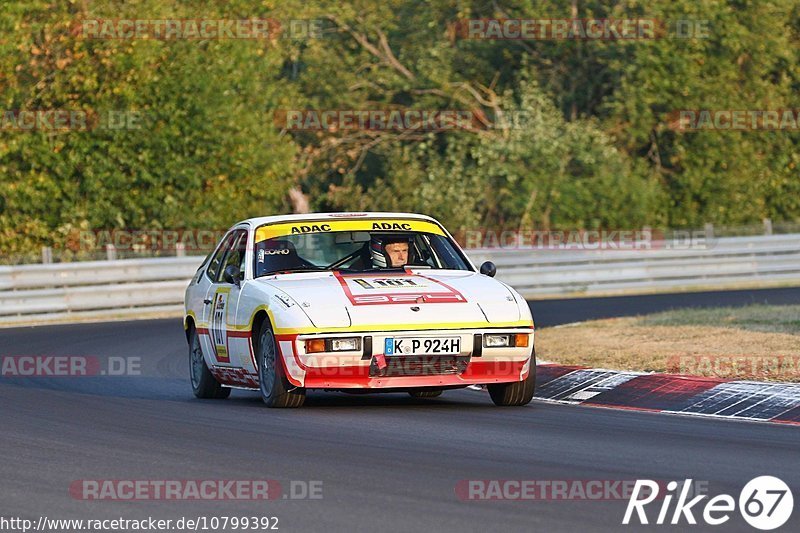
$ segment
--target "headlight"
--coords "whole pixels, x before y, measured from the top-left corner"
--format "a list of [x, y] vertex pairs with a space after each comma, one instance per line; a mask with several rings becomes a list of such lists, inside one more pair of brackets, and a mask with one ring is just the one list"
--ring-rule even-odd
[[329, 340], [330, 344], [330, 351], [355, 351], [360, 350], [360, 338], [356, 337], [350, 338], [334, 338]]
[[361, 351], [361, 337], [350, 337], [348, 338], [332, 338], [310, 339], [305, 341], [306, 353], [334, 352], [341, 351]]
[[488, 348], [501, 347], [527, 347], [529, 343], [530, 334], [488, 334], [484, 336], [484, 346]]
[[484, 343], [485, 347], [507, 347], [511, 345], [510, 343], [512, 335], [504, 334], [506, 335], [484, 335]]

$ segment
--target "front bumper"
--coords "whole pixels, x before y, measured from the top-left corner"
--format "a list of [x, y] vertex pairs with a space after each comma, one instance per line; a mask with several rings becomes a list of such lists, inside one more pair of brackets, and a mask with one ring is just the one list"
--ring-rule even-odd
[[[532, 328], [411, 330], [404, 331], [301, 335], [278, 335], [276, 339], [285, 366], [287, 377], [292, 384], [299, 387], [335, 389], [350, 388], [378, 389], [387, 388], [438, 387], [466, 386], [472, 384], [515, 382], [525, 379], [530, 371], [534, 332]], [[461, 337], [460, 352], [454, 355], [387, 355], [383, 353], [386, 337]], [[361, 350], [348, 352], [305, 353], [306, 340], [355, 336], [362, 337]], [[528, 347], [483, 347], [484, 334], [529, 334]]]

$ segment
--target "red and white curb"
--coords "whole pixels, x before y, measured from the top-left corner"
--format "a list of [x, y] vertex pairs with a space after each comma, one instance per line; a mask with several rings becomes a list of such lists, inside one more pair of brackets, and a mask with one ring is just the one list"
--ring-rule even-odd
[[627, 409], [689, 415], [729, 418], [800, 425], [800, 384], [725, 380], [721, 379], [680, 375], [618, 371], [551, 364], [538, 364], [537, 369], [537, 382], [535, 398], [553, 402], [610, 408]]

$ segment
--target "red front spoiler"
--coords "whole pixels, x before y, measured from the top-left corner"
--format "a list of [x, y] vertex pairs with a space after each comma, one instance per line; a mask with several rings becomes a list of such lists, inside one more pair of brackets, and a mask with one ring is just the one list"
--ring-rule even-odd
[[307, 367], [305, 371], [305, 382], [303, 386], [307, 388], [401, 388], [469, 385], [520, 381], [526, 378], [529, 372], [529, 368], [522, 372], [528, 361], [511, 362], [507, 361], [490, 361], [472, 360], [462, 374], [448, 374], [386, 377], [370, 376], [370, 366], [327, 367], [321, 368]]

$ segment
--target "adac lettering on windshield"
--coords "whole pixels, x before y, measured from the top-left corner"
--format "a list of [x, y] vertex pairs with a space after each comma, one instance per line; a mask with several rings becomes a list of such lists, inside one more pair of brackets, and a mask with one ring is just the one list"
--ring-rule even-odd
[[384, 222], [380, 223], [375, 221], [372, 225], [372, 230], [399, 230], [412, 231], [411, 223], [394, 223]]
[[329, 224], [322, 224], [318, 225], [305, 225], [295, 226], [291, 228], [291, 234], [302, 234], [309, 233], [328, 232], [332, 231]]
[[331, 232], [364, 231], [412, 231], [442, 235], [446, 235], [439, 225], [425, 220], [409, 220], [360, 219], [356, 220], [334, 220], [329, 222], [303, 221], [292, 223], [281, 223], [262, 226], [256, 230], [256, 242], [277, 237], [296, 235], [327, 233]]

